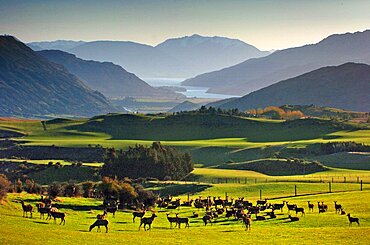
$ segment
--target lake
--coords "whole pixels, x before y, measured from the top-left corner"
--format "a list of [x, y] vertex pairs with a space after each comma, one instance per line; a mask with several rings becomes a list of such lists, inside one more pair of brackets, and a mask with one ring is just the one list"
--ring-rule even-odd
[[191, 98], [209, 98], [220, 99], [224, 99], [232, 97], [238, 97], [236, 96], [235, 96], [220, 94], [207, 93], [208, 88], [206, 87], [202, 87], [182, 86], [180, 83], [186, 79], [172, 78], [146, 78], [142, 80], [146, 81], [149, 84], [154, 87], [165, 86], [175, 86], [183, 88], [187, 89], [186, 90], [186, 92], [178, 92], [184, 94], [186, 97]]

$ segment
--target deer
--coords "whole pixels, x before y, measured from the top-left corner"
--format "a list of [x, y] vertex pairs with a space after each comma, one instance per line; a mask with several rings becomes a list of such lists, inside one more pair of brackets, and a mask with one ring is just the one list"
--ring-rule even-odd
[[141, 212], [140, 211], [136, 211], [134, 212], [133, 213], [133, 224], [135, 222], [135, 218], [138, 217], [141, 219], [145, 214], [145, 211]]
[[[155, 218], [156, 216], [157, 218], [157, 215], [153, 213], [151, 217], [144, 217], [142, 218], [140, 224], [139, 229], [139, 231], [141, 227], [144, 223], [144, 230], [146, 231], [151, 229], [151, 225], [153, 222]], [[150, 228], [146, 229], [146, 225], [150, 226], [148, 227]]]
[[288, 204], [288, 200], [286, 203], [288, 208], [288, 213], [290, 213], [291, 209], [293, 211], [294, 210], [298, 207], [297, 206], [296, 204]]
[[41, 218], [44, 219], [44, 215], [47, 214], [49, 214], [50, 210], [50, 208], [48, 207], [44, 207], [44, 203], [40, 203], [36, 204], [36, 206], [38, 210], [38, 211], [40, 214], [40, 220]]
[[290, 215], [288, 216], [291, 221], [292, 222], [299, 221], [299, 217], [293, 217]]
[[97, 232], [100, 232], [98, 231], [102, 232], [101, 231], [100, 226], [105, 226], [106, 230], [106, 233], [108, 233], [108, 224], [109, 224], [108, 220], [103, 219], [99, 219], [97, 220], [90, 226], [89, 230], [91, 233], [91, 231], [94, 227], [98, 226]]
[[328, 206], [326, 204], [325, 205], [323, 201], [322, 204], [322, 208], [325, 209], [326, 212], [328, 210]]
[[246, 230], [250, 230], [251, 223], [252, 221], [249, 215], [245, 214], [244, 214], [242, 218], [244, 224], [246, 228], [245, 230], [248, 231]]
[[32, 213], [33, 207], [29, 204], [25, 205], [23, 199], [20, 203], [22, 204], [23, 214], [23, 218], [26, 214], [26, 218], [28, 218], [28, 211], [30, 214], [31, 219], [32, 217]]
[[170, 224], [170, 230], [172, 227], [172, 223], [175, 223], [175, 228], [177, 225], [177, 217], [169, 217], [169, 213], [165, 214], [167, 215], [167, 218]]
[[340, 213], [342, 209], [342, 205], [338, 204], [337, 205], [337, 201], [334, 201], [336, 213]]
[[297, 208], [299, 207], [295, 208], [296, 214], [297, 215], [299, 213], [301, 213], [301, 216], [305, 215], [305, 213], [304, 208]]
[[193, 211], [192, 219], [193, 218], [198, 218], [199, 216], [199, 214]]
[[185, 223], [185, 229], [186, 227], [189, 228], [189, 219], [187, 218], [182, 218], [178, 217], [178, 213], [176, 213], [176, 217], [177, 221], [176, 220], [179, 230], [181, 227], [181, 223]]
[[314, 204], [311, 204], [309, 200], [308, 202], [308, 206], [309, 210], [311, 210], [311, 212], [313, 212], [314, 206]]
[[117, 213], [118, 208], [117, 204], [116, 206], [111, 206], [106, 208], [105, 211], [108, 213], [112, 213], [114, 218], [115, 216], [116, 211]]
[[352, 217], [351, 218], [350, 213], [347, 214], [350, 224], [349, 222], [349, 226], [351, 226], [353, 222], [358, 223], [356, 224], [360, 225], [359, 220], [359, 218]]
[[212, 226], [212, 222], [211, 221], [213, 217], [210, 215], [205, 214], [207, 215], [203, 216], [202, 220], [203, 220], [205, 227], [209, 221], [209, 224], [210, 222]]
[[63, 222], [63, 225], [65, 225], [65, 213], [59, 212], [57, 212], [50, 210], [49, 215], [49, 220], [50, 220], [52, 216], [54, 219], [54, 223], [56, 223], [56, 219], [59, 218], [61, 219], [60, 226]]

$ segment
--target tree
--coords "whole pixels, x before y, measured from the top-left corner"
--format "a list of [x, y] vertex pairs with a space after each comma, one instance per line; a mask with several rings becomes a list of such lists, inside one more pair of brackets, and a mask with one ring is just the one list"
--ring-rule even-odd
[[83, 182], [82, 185], [83, 192], [83, 196], [88, 198], [92, 197], [93, 189], [95, 185], [95, 183], [91, 181], [85, 181], [87, 182]]
[[0, 200], [1, 200], [5, 197], [6, 197], [7, 194], [11, 187], [11, 184], [5, 175], [1, 174], [0, 175]]
[[119, 193], [119, 197], [120, 203], [129, 204], [133, 202], [138, 195], [135, 190], [134, 188], [131, 184], [127, 183], [122, 183], [121, 185], [121, 189]]

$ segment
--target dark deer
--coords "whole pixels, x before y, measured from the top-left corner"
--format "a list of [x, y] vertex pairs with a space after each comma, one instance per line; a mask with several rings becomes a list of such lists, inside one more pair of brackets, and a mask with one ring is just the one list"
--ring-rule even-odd
[[48, 207], [43, 207], [44, 203], [40, 203], [36, 204], [36, 206], [38, 210], [38, 211], [40, 214], [40, 220], [41, 218], [44, 219], [44, 215], [47, 214], [49, 214], [50, 210], [50, 208]]
[[299, 221], [299, 217], [292, 217], [290, 214], [289, 217], [291, 221], [292, 222]]
[[177, 225], [177, 217], [169, 217], [169, 213], [165, 214], [167, 215], [167, 218], [170, 224], [170, 230], [172, 227], [172, 223], [175, 223], [175, 228]]
[[109, 206], [111, 207], [107, 207], [105, 211], [108, 213], [112, 213], [114, 218], [115, 216], [116, 211], [117, 213], [118, 207], [119, 206]]
[[29, 204], [25, 205], [23, 200], [21, 201], [23, 212], [23, 218], [26, 214], [27, 219], [28, 217], [28, 211], [30, 214], [31, 219], [32, 217], [32, 213], [33, 207]]
[[296, 214], [297, 215], [299, 213], [301, 213], [301, 216], [305, 215], [305, 213], [304, 208], [297, 208], [299, 207], [295, 208]]
[[89, 231], [91, 231], [94, 227], [98, 226], [97, 232], [100, 232], [98, 231], [102, 232], [101, 231], [100, 226], [105, 226], [106, 230], [106, 233], [108, 233], [108, 224], [109, 224], [108, 220], [103, 219], [99, 219], [97, 220], [90, 226]]
[[189, 228], [189, 219], [187, 218], [182, 218], [178, 217], [178, 212], [176, 215], [177, 222], [176, 220], [178, 227], [179, 228], [181, 228], [181, 223], [184, 223], [185, 225], [185, 229], [186, 227]]
[[342, 208], [342, 205], [338, 204], [337, 205], [337, 201], [334, 201], [336, 213], [340, 213]]
[[309, 210], [311, 210], [311, 212], [313, 212], [314, 206], [314, 204], [311, 204], [309, 200], [308, 202], [308, 206]]
[[[142, 218], [140, 224], [139, 229], [139, 231], [141, 227], [144, 223], [144, 230], [146, 231], [151, 229], [151, 225], [153, 222], [155, 218], [156, 217], [158, 216], [153, 213], [151, 217], [144, 217]], [[148, 227], [150, 228], [146, 229], [146, 225], [150, 226]]]
[[291, 210], [292, 211], [296, 209], [297, 207], [297, 205], [295, 204], [288, 204], [288, 202], [286, 202], [288, 208], [288, 212], [289, 214]]
[[61, 219], [60, 226], [63, 222], [63, 225], [65, 225], [65, 213], [60, 212], [50, 211], [49, 214], [49, 220], [50, 220], [52, 216], [53, 218], [55, 223], [56, 223], [56, 219], [60, 218]]
[[212, 226], [212, 222], [211, 221], [213, 217], [210, 215], [205, 214], [207, 215], [203, 216], [202, 220], [203, 220], [205, 226], [208, 224], [206, 223], [211, 223]]
[[133, 222], [135, 222], [135, 218], [138, 217], [141, 219], [145, 214], [145, 211], [142, 212], [136, 211], [134, 212], [133, 213]]
[[359, 218], [352, 217], [351, 218], [350, 213], [347, 214], [350, 224], [349, 222], [350, 227], [354, 221], [356, 223], [359, 225], [360, 225], [359, 220]]

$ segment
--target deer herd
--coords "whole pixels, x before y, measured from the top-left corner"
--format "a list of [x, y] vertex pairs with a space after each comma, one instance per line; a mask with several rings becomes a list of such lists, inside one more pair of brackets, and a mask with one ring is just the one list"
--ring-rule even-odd
[[[292, 204], [287, 201], [280, 203], [270, 203], [266, 200], [258, 200], [255, 205], [241, 197], [235, 200], [226, 198], [224, 200], [219, 197], [210, 197], [204, 198], [200, 197], [194, 200], [190, 200], [181, 202], [181, 199], [172, 200], [173, 198], [169, 196], [164, 198], [160, 198], [156, 203], [159, 209], [178, 210], [182, 207], [192, 207], [198, 210], [198, 212], [194, 211], [192, 215], [188, 217], [179, 217], [179, 213], [175, 213], [173, 217], [169, 212], [165, 211], [171, 229], [175, 227], [181, 228], [181, 224], [184, 224], [186, 229], [190, 227], [190, 218], [195, 219], [201, 218], [205, 227], [209, 224], [217, 223], [217, 219], [222, 216], [228, 219], [232, 218], [236, 221], [240, 221], [246, 230], [250, 230], [253, 214], [256, 221], [276, 218], [275, 211], [279, 211], [282, 216], [285, 205], [287, 208], [288, 220], [292, 222], [299, 221], [298, 214], [305, 217], [305, 208]], [[66, 214], [60, 211], [52, 204], [52, 200], [41, 197], [40, 202], [36, 204], [37, 210], [40, 214], [40, 219], [44, 219], [47, 214], [46, 220], [54, 219], [55, 224], [58, 218], [61, 224], [65, 225], [65, 221]], [[90, 226], [89, 231], [98, 226], [97, 232], [101, 231], [99, 227], [104, 226], [108, 233], [108, 222], [107, 217], [108, 213], [112, 213], [113, 218], [118, 209], [118, 202], [113, 202], [113, 205], [109, 204], [104, 206], [103, 214], [98, 214], [94, 223]], [[132, 212], [133, 217], [132, 222], [135, 222], [135, 217], [140, 219], [139, 231], [143, 227], [145, 231], [150, 230], [155, 219], [157, 216], [155, 211], [151, 212], [151, 216], [145, 218], [146, 209]], [[30, 204], [25, 204], [24, 201], [20, 201], [23, 211], [23, 217], [28, 217], [28, 213], [32, 219], [33, 206]], [[328, 206], [322, 201], [317, 203], [318, 214], [328, 212]], [[335, 214], [346, 215], [343, 206], [334, 201]], [[352, 216], [348, 213], [347, 215], [350, 227], [354, 223], [360, 224], [358, 218]], [[309, 212], [314, 212], [315, 205], [308, 200], [308, 208]], [[204, 214], [202, 217], [198, 213], [201, 209]], [[295, 212], [295, 216], [291, 216], [291, 212]], [[265, 215], [261, 215], [263, 211]]]

